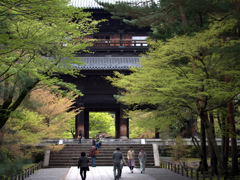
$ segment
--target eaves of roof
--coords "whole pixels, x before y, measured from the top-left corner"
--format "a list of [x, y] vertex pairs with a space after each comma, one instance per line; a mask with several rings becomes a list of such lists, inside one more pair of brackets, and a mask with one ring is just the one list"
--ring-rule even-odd
[[72, 65], [76, 68], [82, 70], [129, 70], [130, 67], [140, 67], [141, 65], [139, 64], [140, 58], [141, 57], [82, 57], [82, 58], [85, 63], [85, 65], [80, 66], [76, 65]]
[[[95, 1], [96, 0], [71, 0], [70, 3], [70, 5], [74, 5], [72, 6], [80, 8], [99, 9], [103, 9], [104, 8]], [[110, 3], [114, 4], [117, 3], [122, 2], [131, 4], [136, 5], [141, 5], [151, 3], [151, 0], [99, 0], [99, 2]], [[152, 0], [155, 1], [157, 4], [158, 0], [157, 0]]]

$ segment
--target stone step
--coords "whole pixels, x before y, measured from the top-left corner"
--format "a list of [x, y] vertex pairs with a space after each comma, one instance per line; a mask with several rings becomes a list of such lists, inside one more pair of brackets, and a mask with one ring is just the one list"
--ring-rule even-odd
[[[77, 164], [73, 163], [67, 163], [69, 164], [61, 163], [55, 163], [57, 164], [53, 164], [52, 163], [51, 168], [64, 168], [68, 167], [77, 166]], [[95, 165], [96, 166], [113, 166], [113, 163], [109, 164], [110, 163], [106, 163], [98, 162], [96, 160]], [[150, 168], [154, 168], [155, 167], [154, 164], [155, 163], [149, 164], [146, 163], [146, 167]], [[136, 168], [139, 168], [140, 167], [139, 164], [136, 163]], [[91, 166], [91, 162], [90, 161], [89, 166]]]
[[[68, 167], [71, 166], [77, 166], [78, 164], [78, 160], [73, 160], [63, 161], [60, 160], [56, 161], [52, 161], [50, 164], [51, 167], [56, 166]], [[106, 160], [101, 160], [97, 158], [96, 159], [95, 164], [99, 166], [112, 166], [113, 164], [113, 163], [112, 159], [108, 161]], [[154, 160], [148, 159], [147, 158], [146, 165], [148, 167], [154, 167]], [[137, 160], [136, 159], [135, 163], [137, 167], [141, 166], [139, 165], [139, 161]], [[89, 165], [91, 165], [91, 160], [89, 157]]]
[[[147, 154], [147, 160], [146, 165], [149, 167], [154, 167], [154, 160], [152, 144], [115, 144], [117, 143], [111, 144], [107, 144], [103, 143], [101, 147], [100, 149], [99, 147], [99, 154], [97, 154], [96, 161], [96, 166], [112, 166], [113, 162], [112, 161], [112, 155], [116, 148], [118, 146], [123, 154], [126, 161], [127, 152], [129, 149], [129, 147], [133, 147], [135, 154], [136, 166], [139, 167], [139, 163], [137, 158], [138, 152], [139, 154], [141, 147], [142, 149], [143, 147]], [[77, 166], [78, 160], [79, 157], [81, 152], [85, 151], [88, 156], [89, 151], [90, 153], [91, 144], [66, 144], [62, 150], [58, 152], [51, 152], [49, 166], [52, 167], [64, 167]], [[91, 158], [89, 158], [90, 160], [90, 165], [91, 163]]]

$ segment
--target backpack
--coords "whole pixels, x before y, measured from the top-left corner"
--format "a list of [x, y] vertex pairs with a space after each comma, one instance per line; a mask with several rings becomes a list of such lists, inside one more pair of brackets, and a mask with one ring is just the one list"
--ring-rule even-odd
[[93, 156], [93, 149], [91, 149], [89, 153], [89, 156]]

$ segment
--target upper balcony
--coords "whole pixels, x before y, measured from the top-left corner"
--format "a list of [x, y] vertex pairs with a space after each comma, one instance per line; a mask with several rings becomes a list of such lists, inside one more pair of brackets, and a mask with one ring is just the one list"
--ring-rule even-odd
[[146, 40], [138, 39], [97, 39], [97, 41], [94, 41], [93, 44], [89, 49], [95, 51], [147, 51], [148, 49], [148, 45]]

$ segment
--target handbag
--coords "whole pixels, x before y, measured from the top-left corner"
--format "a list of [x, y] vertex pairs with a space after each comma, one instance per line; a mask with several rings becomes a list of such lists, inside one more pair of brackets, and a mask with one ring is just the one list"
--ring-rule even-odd
[[81, 136], [76, 137], [79, 139], [81, 139]]
[[89, 171], [90, 171], [89, 167], [88, 166], [86, 170]]

